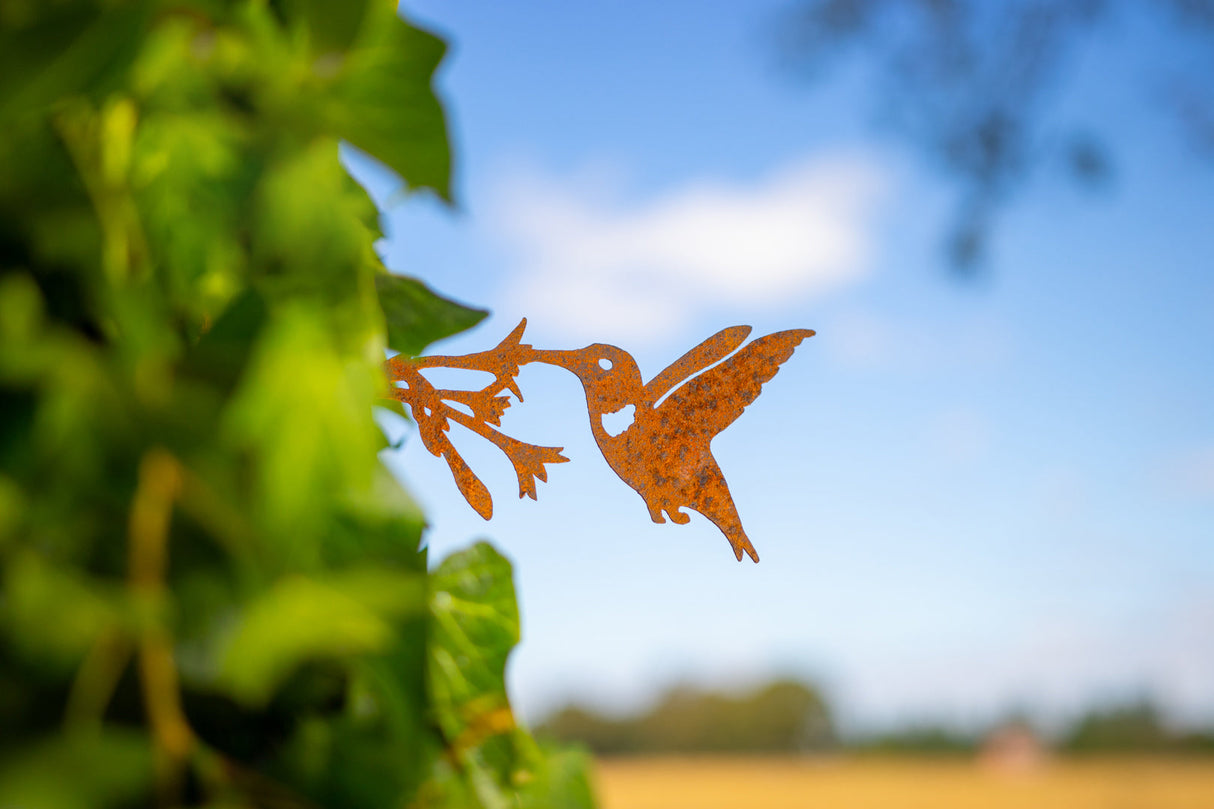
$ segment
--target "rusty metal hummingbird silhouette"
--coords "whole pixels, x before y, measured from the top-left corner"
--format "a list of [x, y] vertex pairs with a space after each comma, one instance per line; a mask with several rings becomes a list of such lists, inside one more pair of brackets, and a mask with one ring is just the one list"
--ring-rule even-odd
[[[396, 383], [392, 396], [410, 406], [423, 444], [433, 454], [446, 459], [458, 487], [471, 506], [486, 520], [492, 515], [492, 501], [487, 488], [470, 469], [445, 435], [452, 420], [496, 444], [511, 460], [519, 479], [519, 495], [536, 498], [536, 479], [547, 481], [546, 464], [567, 462], [559, 447], [539, 447], [515, 440], [494, 429], [510, 402], [506, 390], [523, 400], [515, 379], [522, 365], [539, 362], [569, 370], [582, 382], [592, 433], [603, 457], [615, 473], [642, 497], [654, 522], [689, 523], [685, 509], [696, 511], [714, 523], [728, 539], [739, 562], [745, 552], [756, 563], [759, 557], [743, 528], [723, 474], [711, 452], [711, 440], [740, 416], [801, 342], [816, 332], [806, 329], [781, 331], [758, 338], [740, 348], [752, 329], [747, 326], [729, 327], [706, 339], [645, 384], [633, 356], [618, 347], [599, 343], [576, 350], [539, 350], [521, 342], [525, 319], [494, 350], [459, 356], [396, 357], [388, 361], [389, 374]], [[421, 372], [429, 368], [457, 368], [493, 373], [494, 381], [477, 392], [435, 389]], [[607, 429], [603, 419], [632, 407], [632, 422], [615, 434]]]

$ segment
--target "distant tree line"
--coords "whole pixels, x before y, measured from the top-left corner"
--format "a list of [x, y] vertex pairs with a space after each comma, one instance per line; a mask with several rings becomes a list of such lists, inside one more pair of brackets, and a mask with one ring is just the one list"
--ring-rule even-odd
[[767, 753], [812, 751], [833, 748], [837, 743], [834, 724], [829, 707], [816, 689], [795, 681], [779, 680], [744, 694], [726, 694], [685, 685], [669, 690], [651, 710], [635, 716], [611, 717], [574, 704], [552, 714], [535, 732], [540, 736], [584, 744], [595, 752], [605, 754], [723, 752]]
[[[785, 678], [742, 693], [726, 693], [682, 684], [670, 690], [648, 711], [617, 717], [575, 703], [555, 711], [536, 730], [536, 735], [563, 742], [583, 744], [595, 753], [607, 755], [666, 753], [780, 753], [849, 752], [864, 754], [974, 755], [993, 731], [1007, 724], [1002, 721], [980, 732], [962, 732], [942, 724], [913, 724], [885, 732], [845, 737], [839, 734], [830, 705], [817, 687]], [[1095, 708], [1082, 715], [1047, 745], [1060, 754], [1214, 754], [1214, 727], [1196, 731], [1179, 731], [1169, 727], [1152, 701], [1141, 700]]]
[[1081, 753], [1126, 752], [1191, 752], [1214, 753], [1214, 728], [1208, 727], [1198, 731], [1177, 731], [1167, 727], [1153, 703], [1145, 701], [1093, 710], [1082, 717], [1075, 723], [1066, 737], [1064, 747], [1068, 752]]

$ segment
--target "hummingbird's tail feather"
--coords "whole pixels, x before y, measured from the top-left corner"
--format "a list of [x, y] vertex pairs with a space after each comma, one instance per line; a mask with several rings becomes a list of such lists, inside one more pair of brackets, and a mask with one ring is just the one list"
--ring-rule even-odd
[[731, 498], [726, 491], [725, 496], [710, 499], [708, 508], [693, 503], [690, 507], [704, 515], [720, 529], [730, 544], [738, 561], [742, 560], [744, 552], [756, 563], [760, 561], [757, 552], [744, 531], [739, 516]]
[[742, 561], [743, 553], [747, 554], [756, 564], [760, 561], [757, 552], [740, 526], [735, 533], [726, 532], [726, 536], [732, 547], [738, 561]]

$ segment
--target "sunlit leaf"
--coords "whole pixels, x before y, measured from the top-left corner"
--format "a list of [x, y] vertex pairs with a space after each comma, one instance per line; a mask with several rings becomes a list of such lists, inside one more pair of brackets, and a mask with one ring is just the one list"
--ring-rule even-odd
[[431, 669], [435, 702], [440, 711], [440, 723], [450, 739], [458, 739], [478, 723], [488, 728], [498, 721], [493, 712], [507, 709], [504, 676], [507, 657], [519, 639], [519, 621], [510, 563], [488, 543], [479, 542], [467, 550], [453, 554], [443, 561], [431, 576], [432, 638]]
[[307, 537], [316, 536], [317, 522], [336, 498], [349, 489], [368, 486], [377, 467], [378, 431], [373, 421], [374, 381], [368, 368], [338, 353], [325, 329], [325, 316], [310, 307], [295, 307], [279, 315], [260, 337], [252, 361], [227, 415], [227, 428], [232, 441], [255, 452], [258, 494], [267, 528], [281, 532], [281, 541], [294, 543], [287, 552], [308, 557]]

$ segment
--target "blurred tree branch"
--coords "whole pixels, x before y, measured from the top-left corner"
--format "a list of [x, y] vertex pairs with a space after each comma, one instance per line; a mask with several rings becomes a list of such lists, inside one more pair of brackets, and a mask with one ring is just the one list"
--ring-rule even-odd
[[1051, 99], [1071, 75], [1075, 52], [1087, 41], [1107, 33], [1118, 20], [1138, 14], [1156, 19], [1175, 36], [1175, 47], [1196, 58], [1181, 60], [1172, 53], [1150, 54], [1153, 96], [1178, 123], [1198, 154], [1214, 155], [1214, 85], [1209, 80], [1214, 54], [1214, 0], [1010, 0], [993, 4], [979, 0], [798, 0], [782, 14], [775, 38], [783, 66], [806, 80], [818, 80], [830, 66], [850, 58], [871, 69], [866, 75], [877, 111], [876, 124], [908, 144], [958, 188], [958, 209], [947, 239], [947, 254], [955, 270], [966, 272], [980, 267], [993, 217], [1039, 168], [1060, 170], [1084, 185], [1098, 185], [1110, 176], [1113, 164], [1099, 127], [1074, 127], [1052, 119]]

